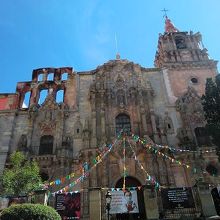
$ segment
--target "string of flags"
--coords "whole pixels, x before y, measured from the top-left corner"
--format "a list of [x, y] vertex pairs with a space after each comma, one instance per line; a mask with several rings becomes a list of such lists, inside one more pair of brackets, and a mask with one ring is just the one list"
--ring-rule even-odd
[[159, 144], [155, 144], [155, 146], [157, 146], [159, 148], [168, 149], [172, 151], [173, 152], [178, 152], [182, 153], [182, 152], [197, 153], [212, 153], [217, 151], [215, 149], [207, 150], [199, 149], [196, 151], [184, 149], [182, 149], [171, 147], [167, 145], [163, 145], [165, 146]]
[[[99, 152], [99, 153], [92, 161], [90, 165], [88, 162], [83, 163], [81, 169], [82, 167], [82, 175], [79, 177], [77, 179], [61, 189], [53, 193], [52, 194], [69, 192], [68, 191], [69, 189], [77, 184], [82, 182], [89, 176], [91, 171], [105, 158], [112, 149], [115, 144], [123, 137], [122, 141], [123, 145], [123, 160], [124, 164], [123, 169], [123, 188], [110, 188], [111, 190], [115, 190], [117, 191], [121, 189], [123, 190], [127, 189], [126, 184], [126, 182], [127, 170], [125, 161], [126, 157], [125, 136], [126, 135], [122, 136], [123, 132], [120, 132], [120, 133], [112, 144], [108, 145], [104, 145], [101, 149], [105, 148], [104, 149], [103, 151]], [[179, 152], [195, 152], [193, 151], [178, 149], [176, 149], [168, 146], [164, 146], [156, 144], [151, 140], [142, 139], [137, 135], [132, 134], [132, 139], [136, 142], [140, 142], [145, 148], [150, 150], [154, 153], [159, 155], [169, 160], [174, 163], [174, 162], [187, 168], [191, 167], [190, 166], [174, 158], [167, 155], [160, 151], [160, 149], [168, 148], [172, 151]], [[155, 178], [150, 175], [138, 159], [135, 153], [134, 149], [131, 144], [129, 140], [128, 142], [130, 147], [133, 153], [134, 157], [135, 160], [143, 172], [145, 172], [147, 177], [146, 181], [150, 181], [155, 187], [160, 189], [162, 186], [157, 182]], [[44, 184], [48, 186], [59, 185], [65, 182], [65, 181], [75, 177], [75, 173], [72, 173], [68, 175], [55, 180], [50, 182], [49, 184]], [[212, 152], [215, 150], [211, 150], [209, 151], [204, 151], [205, 153]], [[78, 193], [80, 191], [74, 191], [74, 193]], [[132, 187], [136, 189], [138, 188], [136, 187]], [[108, 189], [106, 188], [101, 188], [104, 189]]]
[[69, 188], [76, 186], [78, 183], [82, 182], [88, 177], [90, 173], [98, 164], [102, 162], [102, 161], [108, 154], [112, 149], [115, 144], [116, 144], [118, 140], [121, 136], [119, 135], [116, 140], [115, 140], [113, 144], [109, 145], [110, 146], [108, 150], [104, 152], [104, 154], [98, 157], [100, 158], [98, 159], [93, 160], [93, 164], [94, 163], [92, 167], [87, 170], [79, 177], [74, 181], [61, 189], [51, 194], [53, 194], [67, 192]]
[[[59, 178], [48, 183], [43, 184], [42, 188], [47, 188], [49, 186], [59, 185], [64, 183], [67, 180], [69, 180], [75, 177], [76, 173], [72, 173], [70, 174], [69, 174], [64, 177]], [[99, 161], [100, 161], [104, 154], [111, 148], [112, 148], [113, 143], [108, 145], [104, 144], [103, 148], [102, 146], [101, 148], [104, 150], [98, 154], [92, 161], [93, 161], [93, 165], [94, 165]], [[82, 165], [82, 173], [85, 174], [85, 173], [89, 168], [89, 164], [90, 163], [86, 162]], [[117, 137], [119, 140], [121, 137], [120, 133]]]
[[[56, 192], [51, 194], [54, 196], [57, 194], [61, 194], [59, 193], [66, 194], [75, 194], [85, 191], [85, 189], [82, 189], [74, 191], [62, 192]], [[100, 190], [105, 191], [124, 191], [124, 189], [122, 188], [115, 188], [101, 187]], [[139, 191], [145, 187], [144, 185], [139, 185], [141, 186], [130, 187], [126, 187], [126, 190], [132, 191], [133, 189], [133, 191], [137, 190], [135, 191], [139, 190]], [[86, 190], [88, 190], [87, 188]]]
[[[190, 168], [190, 166], [189, 165], [184, 163], [169, 156], [163, 153], [157, 148], [155, 146], [159, 147], [161, 150], [161, 148], [164, 149], [164, 148], [179, 152], [195, 152], [193, 153], [200, 151], [198, 152], [206, 153], [217, 152], [214, 150], [201, 150], [195, 151], [183, 150], [170, 147], [166, 145], [167, 146], [157, 145], [159, 144], [154, 144], [152, 140], [147, 141], [146, 139], [142, 139], [137, 135], [132, 134], [133, 139], [135, 142], [139, 142], [145, 146], [150, 150], [151, 150], [155, 153], [164, 157], [164, 158], [168, 159], [172, 162], [174, 162], [180, 165], [182, 165], [186, 167], [186, 168]], [[215, 175], [213, 175], [208, 172], [204, 170], [202, 170], [202, 173], [208, 175], [212, 177], [215, 177]], [[195, 173], [196, 168], [194, 168], [193, 171]]]
[[157, 182], [155, 178], [150, 175], [139, 160], [138, 159], [135, 153], [134, 149], [131, 144], [129, 140], [128, 139], [129, 146], [131, 149], [134, 156], [134, 158], [137, 163], [141, 169], [142, 170], [146, 173], [147, 177], [146, 181], [150, 181], [151, 183], [155, 185], [156, 188], [160, 188], [161, 187], [159, 183], [160, 182]]
[[[181, 152], [179, 153], [183, 152], [196, 153], [211, 153], [216, 152], [216, 149], [205, 150], [203, 149], [199, 149], [195, 151], [195, 150], [182, 149], [168, 146], [169, 145], [162, 145], [154, 143], [150, 138], [150, 140], [142, 139], [142, 141], [146, 142], [147, 144], [147, 142], [154, 145], [155, 146], [159, 148], [166, 149], [168, 149], [175, 152]], [[138, 135], [132, 134], [132, 136], [135, 140], [139, 141], [137, 140], [141, 138]]]
[[154, 153], [159, 155], [160, 156], [164, 157], [165, 159], [169, 159], [172, 163], [176, 162], [175, 163], [186, 167], [187, 168], [191, 167], [187, 164], [184, 164], [186, 163], [179, 161], [181, 160], [177, 160], [174, 158], [169, 156], [158, 150], [159, 149], [155, 147], [154, 144], [150, 143], [147, 143], [147, 140], [143, 139], [141, 139], [138, 135], [134, 135], [132, 134], [133, 139], [135, 142], [139, 142], [148, 149], [150, 150]]

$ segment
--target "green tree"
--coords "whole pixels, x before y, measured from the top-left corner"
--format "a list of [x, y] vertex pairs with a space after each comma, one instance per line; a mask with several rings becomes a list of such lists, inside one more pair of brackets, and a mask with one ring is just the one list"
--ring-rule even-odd
[[218, 146], [218, 152], [220, 149], [220, 75], [217, 75], [214, 82], [211, 78], [207, 79], [206, 83], [205, 96], [204, 94], [202, 98], [203, 108], [205, 113], [205, 117], [207, 121], [207, 123], [206, 128], [209, 134], [210, 135], [211, 135], [213, 139], [213, 143]]
[[6, 195], [17, 196], [24, 195], [35, 190], [40, 188], [40, 184], [42, 184], [42, 181], [39, 172], [39, 168], [38, 164], [34, 161], [31, 161], [27, 160], [24, 154], [20, 152], [15, 152], [10, 155], [10, 167], [5, 169], [3, 173], [2, 179], [3, 193]]

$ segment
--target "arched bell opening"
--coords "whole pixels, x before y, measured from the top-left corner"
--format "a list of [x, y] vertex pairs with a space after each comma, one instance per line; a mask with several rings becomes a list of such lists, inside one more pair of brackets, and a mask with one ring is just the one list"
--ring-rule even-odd
[[[137, 193], [137, 200], [139, 213], [128, 213], [130, 212], [124, 213], [120, 213], [116, 214], [115, 219], [118, 220], [135, 220], [146, 219], [145, 205], [144, 198], [143, 187], [140, 186], [142, 185], [140, 181], [134, 177], [130, 176], [127, 176], [125, 179], [125, 185], [126, 189], [124, 192], [124, 197], [129, 196], [129, 192], [133, 190], [135, 190], [135, 193]], [[115, 186], [115, 188], [123, 188], [124, 180], [124, 179], [122, 176], [117, 182]]]

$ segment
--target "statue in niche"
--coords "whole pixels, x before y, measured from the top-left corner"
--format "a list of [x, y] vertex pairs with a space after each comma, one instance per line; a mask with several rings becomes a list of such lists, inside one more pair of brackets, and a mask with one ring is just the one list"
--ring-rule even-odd
[[125, 104], [125, 98], [124, 91], [120, 90], [119, 89], [117, 96], [117, 104], [121, 106], [124, 106]]
[[62, 146], [68, 147], [67, 148], [72, 146], [72, 137], [68, 135], [63, 137]]
[[49, 121], [53, 120], [53, 112], [50, 110], [46, 110], [45, 113], [45, 120]]

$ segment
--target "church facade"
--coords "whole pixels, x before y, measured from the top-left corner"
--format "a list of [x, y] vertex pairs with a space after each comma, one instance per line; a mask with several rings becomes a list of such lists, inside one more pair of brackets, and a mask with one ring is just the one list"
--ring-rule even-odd
[[[220, 170], [215, 148], [205, 130], [205, 121], [201, 101], [201, 97], [205, 90], [206, 79], [215, 77], [218, 73], [217, 62], [209, 58], [207, 50], [203, 45], [201, 33], [183, 32], [174, 27], [170, 20], [166, 18], [164, 33], [159, 35], [158, 46], [155, 57], [155, 68], [147, 68], [127, 60], [121, 59], [119, 55], [115, 59], [107, 62], [93, 70], [84, 72], [76, 72], [70, 67], [33, 69], [32, 80], [27, 82], [18, 82], [15, 94], [0, 94], [0, 171], [3, 171], [8, 162], [8, 155], [17, 150], [22, 151], [30, 158], [34, 159], [39, 163], [43, 180], [49, 182], [73, 172], [76, 176], [64, 183], [50, 187], [51, 192], [56, 192], [82, 174], [82, 164], [87, 162], [92, 168], [88, 176], [70, 190], [81, 190], [81, 213], [82, 219], [89, 219], [93, 215], [105, 219], [105, 188], [123, 188], [124, 169], [126, 166], [126, 183], [130, 186], [147, 186], [152, 184], [148, 179], [150, 175], [162, 187], [192, 187], [200, 180], [204, 183], [216, 185], [220, 182], [218, 175], [213, 176], [213, 171]], [[144, 202], [140, 206], [141, 218], [154, 219], [163, 210], [163, 206], [159, 200], [160, 194], [152, 195], [152, 188], [147, 187], [143, 194]], [[157, 144], [156, 148], [162, 153], [169, 156], [173, 160], [147, 149], [149, 147], [133, 139], [134, 134], [147, 142]], [[103, 158], [101, 162], [94, 166], [93, 159], [102, 152], [106, 144], [112, 146], [111, 152]], [[131, 148], [126, 147], [126, 158], [123, 149], [123, 139], [116, 138], [122, 130]], [[94, 212], [97, 208], [97, 201], [100, 205], [100, 210]], [[171, 148], [179, 149], [172, 153]], [[24, 100], [29, 100], [24, 107]], [[201, 211], [201, 204], [196, 208]], [[175, 162], [181, 160], [181, 165]], [[187, 164], [190, 168], [182, 165]]]

